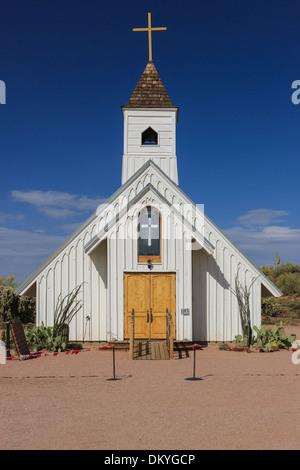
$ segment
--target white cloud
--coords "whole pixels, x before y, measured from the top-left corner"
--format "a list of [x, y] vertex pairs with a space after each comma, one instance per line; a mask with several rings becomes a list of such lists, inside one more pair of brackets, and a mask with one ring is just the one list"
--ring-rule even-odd
[[65, 240], [65, 237], [54, 235], [49, 235], [39, 232], [34, 232], [23, 230], [19, 230], [0, 227], [0, 255], [2, 258], [12, 256], [23, 259], [27, 257], [43, 257], [47, 256]]
[[287, 212], [282, 210], [260, 209], [254, 209], [256, 210], [251, 210], [246, 214], [242, 215], [238, 217], [237, 222], [240, 224], [249, 226], [253, 225], [266, 226], [272, 223], [278, 223], [283, 222], [288, 214]]
[[68, 218], [73, 216], [80, 212], [95, 211], [99, 204], [103, 203], [106, 200], [102, 198], [89, 198], [84, 195], [79, 195], [58, 191], [50, 191], [30, 190], [26, 191], [20, 190], [11, 190], [11, 199], [16, 202], [21, 202], [30, 204], [38, 209], [42, 213], [51, 218]]
[[81, 222], [74, 222], [76, 223], [64, 224], [58, 227], [66, 232], [72, 233], [76, 231], [81, 225]]
[[8, 213], [0, 212], [0, 222], [1, 224], [6, 223], [10, 221], [24, 220], [24, 215], [22, 214], [12, 214]]
[[30, 275], [65, 241], [65, 237], [54, 235], [48, 235], [43, 233], [12, 229], [0, 227], [0, 275], [14, 275], [18, 281], [24, 281]]
[[226, 230], [226, 234], [231, 234], [234, 238], [238, 237], [244, 245], [245, 244], [258, 241], [262, 243], [279, 242], [300, 241], [300, 229], [293, 229], [289, 227], [275, 226], [270, 226], [262, 228], [250, 228], [240, 227], [236, 226]]
[[256, 265], [270, 264], [274, 264], [276, 253], [278, 251], [283, 263], [289, 262], [300, 263], [300, 229], [282, 225], [279, 225], [281, 219], [289, 214], [285, 211], [280, 211], [265, 209], [258, 209], [247, 212], [248, 213], [238, 217], [236, 225], [223, 231]]
[[[65, 221], [64, 225], [56, 226], [52, 226], [49, 219], [47, 227], [39, 226], [35, 226], [35, 218], [31, 213], [31, 216], [26, 216], [26, 222], [31, 219], [31, 224], [29, 229], [21, 229], [19, 223], [17, 228], [13, 228], [0, 227], [0, 275], [15, 275], [18, 281], [23, 281], [30, 275], [52, 255], [62, 243], [66, 242], [66, 237], [59, 235], [48, 235], [50, 229], [52, 234], [54, 230], [67, 232], [71, 232], [81, 224], [69, 222], [70, 218], [76, 216], [78, 220], [84, 218], [87, 212], [95, 211], [105, 200], [100, 198], [90, 198], [84, 195], [79, 195], [58, 191], [48, 191], [32, 190], [28, 191], [18, 190], [13, 190], [11, 193], [11, 201], [21, 204], [25, 203], [42, 213], [50, 219], [55, 220]], [[24, 219], [24, 215], [11, 215], [0, 212], [0, 222], [3, 226], [8, 221]]]
[[76, 215], [78, 213], [74, 210], [69, 209], [65, 208], [55, 207], [50, 207], [44, 206], [46, 207], [42, 207], [38, 208], [39, 212], [43, 213], [43, 214], [52, 219], [63, 219], [70, 218]]

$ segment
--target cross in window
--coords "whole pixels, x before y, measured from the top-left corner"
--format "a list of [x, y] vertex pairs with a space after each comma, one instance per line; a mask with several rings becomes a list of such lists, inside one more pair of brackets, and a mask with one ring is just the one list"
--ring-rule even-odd
[[148, 246], [151, 246], [151, 238], [152, 240], [151, 234], [151, 230], [159, 227], [157, 224], [152, 224], [151, 211], [151, 209], [148, 209], [148, 224], [143, 224], [142, 223], [141, 228], [148, 228]]

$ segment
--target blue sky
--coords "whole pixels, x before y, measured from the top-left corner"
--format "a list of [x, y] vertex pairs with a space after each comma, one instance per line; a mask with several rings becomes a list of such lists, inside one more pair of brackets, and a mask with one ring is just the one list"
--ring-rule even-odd
[[292, 103], [292, 82], [300, 79], [300, 6], [298, 0], [252, 0], [156, 1], [42, 0], [2, 0], [0, 10], [0, 79], [6, 83], [6, 104], [0, 106], [1, 178], [0, 207], [0, 275], [14, 275], [20, 283], [39, 267], [94, 210], [120, 186], [123, 145], [123, 120], [120, 106], [127, 102], [147, 63], [148, 57], [147, 33], [132, 32], [132, 28], [147, 26], [147, 12], [152, 12], [152, 26], [166, 26], [168, 31], [153, 33], [153, 61], [172, 101], [180, 109], [177, 127], [177, 148], [179, 185], [195, 203], [204, 204], [206, 214], [231, 238], [256, 265], [273, 264], [278, 250], [282, 262], [300, 263], [300, 184], [300, 106]]

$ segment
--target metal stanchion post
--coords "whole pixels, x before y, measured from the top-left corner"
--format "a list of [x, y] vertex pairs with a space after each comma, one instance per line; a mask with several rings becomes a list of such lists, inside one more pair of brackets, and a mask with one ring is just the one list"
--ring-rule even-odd
[[119, 380], [121, 379], [116, 378], [115, 373], [115, 349], [113, 344], [111, 344], [111, 345], [113, 352], [113, 377], [106, 380], [110, 381], [114, 381]]
[[6, 322], [6, 342], [7, 358], [9, 358], [11, 356], [10, 351], [10, 322], [8, 319]]
[[185, 380], [202, 380], [202, 378], [198, 377], [195, 376], [196, 360], [196, 349], [200, 349], [200, 346], [197, 344], [196, 343], [193, 347], [194, 352], [193, 365], [193, 377], [186, 378]]
[[113, 377], [115, 380], [115, 349], [113, 344]]
[[196, 348], [194, 348], [194, 357], [193, 372], [193, 379], [195, 379], [195, 370], [196, 356]]

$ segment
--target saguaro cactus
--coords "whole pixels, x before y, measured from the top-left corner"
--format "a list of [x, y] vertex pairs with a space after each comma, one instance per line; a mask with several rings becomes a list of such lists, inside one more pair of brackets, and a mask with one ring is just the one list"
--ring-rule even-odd
[[275, 268], [276, 275], [278, 273], [278, 269], [280, 264], [280, 257], [278, 256], [278, 252], [276, 252]]

